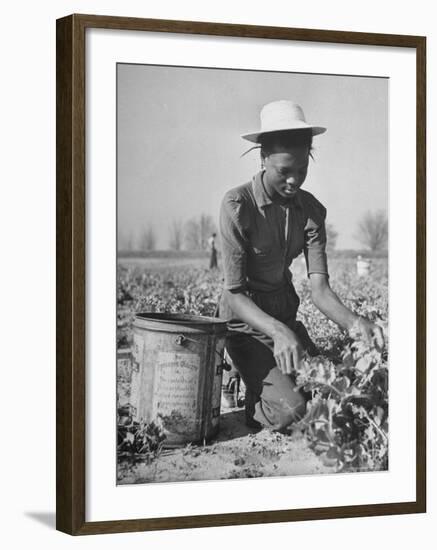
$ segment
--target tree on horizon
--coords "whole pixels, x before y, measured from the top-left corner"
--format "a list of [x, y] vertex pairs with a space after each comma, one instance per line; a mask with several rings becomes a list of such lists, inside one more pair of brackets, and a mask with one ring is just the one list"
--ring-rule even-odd
[[178, 251], [182, 249], [184, 237], [183, 230], [183, 222], [179, 219], [175, 219], [171, 224], [169, 228], [169, 232], [170, 236], [169, 241], [169, 249]]
[[358, 223], [358, 228], [355, 237], [359, 242], [372, 251], [383, 250], [387, 249], [388, 243], [388, 218], [386, 212], [383, 210], [378, 210], [376, 211], [367, 211]]
[[147, 227], [143, 229], [140, 237], [139, 244], [139, 249], [142, 251], [151, 251], [156, 249], [156, 235], [153, 227], [150, 223]]
[[203, 213], [197, 218], [192, 218], [185, 223], [184, 230], [184, 242], [186, 250], [208, 250], [208, 239], [212, 233], [218, 233], [212, 216]]
[[337, 239], [339, 234], [338, 233], [335, 229], [333, 224], [327, 222], [326, 226], [327, 246], [326, 244], [327, 251], [333, 251], [336, 247]]

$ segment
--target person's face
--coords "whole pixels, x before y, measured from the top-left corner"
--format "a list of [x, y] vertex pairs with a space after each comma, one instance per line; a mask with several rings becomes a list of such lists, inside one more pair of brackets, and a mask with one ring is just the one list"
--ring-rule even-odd
[[264, 165], [265, 169], [264, 180], [267, 191], [272, 197], [290, 198], [295, 195], [304, 182], [307, 174], [309, 159], [309, 147], [305, 146], [283, 148], [279, 146], [273, 148], [269, 155], [264, 158]]

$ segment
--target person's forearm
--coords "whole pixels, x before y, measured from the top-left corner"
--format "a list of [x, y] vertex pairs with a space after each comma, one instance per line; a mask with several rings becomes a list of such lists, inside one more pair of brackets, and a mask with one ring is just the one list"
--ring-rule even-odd
[[242, 292], [234, 293], [229, 291], [225, 291], [227, 294], [227, 299], [231, 308], [238, 318], [246, 323], [253, 328], [273, 338], [275, 334], [282, 324], [282, 323], [266, 313], [261, 309], [246, 295]]
[[344, 305], [328, 285], [324, 289], [317, 292], [313, 292], [312, 296], [313, 302], [319, 310], [331, 320], [337, 324], [342, 328], [346, 330], [350, 330], [359, 317]]

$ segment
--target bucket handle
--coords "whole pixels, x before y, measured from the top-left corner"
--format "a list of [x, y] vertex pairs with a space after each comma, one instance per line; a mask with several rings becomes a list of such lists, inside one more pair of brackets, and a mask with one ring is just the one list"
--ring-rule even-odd
[[184, 335], [181, 334], [177, 336], [176, 335], [175, 342], [178, 346], [179, 345], [183, 346], [187, 341], [197, 344], [198, 342], [195, 340], [188, 338]]

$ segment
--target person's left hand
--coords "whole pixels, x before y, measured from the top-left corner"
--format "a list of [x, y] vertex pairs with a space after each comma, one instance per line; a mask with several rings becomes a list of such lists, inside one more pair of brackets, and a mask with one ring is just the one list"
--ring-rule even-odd
[[380, 350], [384, 347], [385, 341], [384, 335], [382, 327], [374, 323], [363, 317], [359, 317], [357, 321], [357, 327], [364, 339], [368, 343], [375, 346], [376, 348]]

